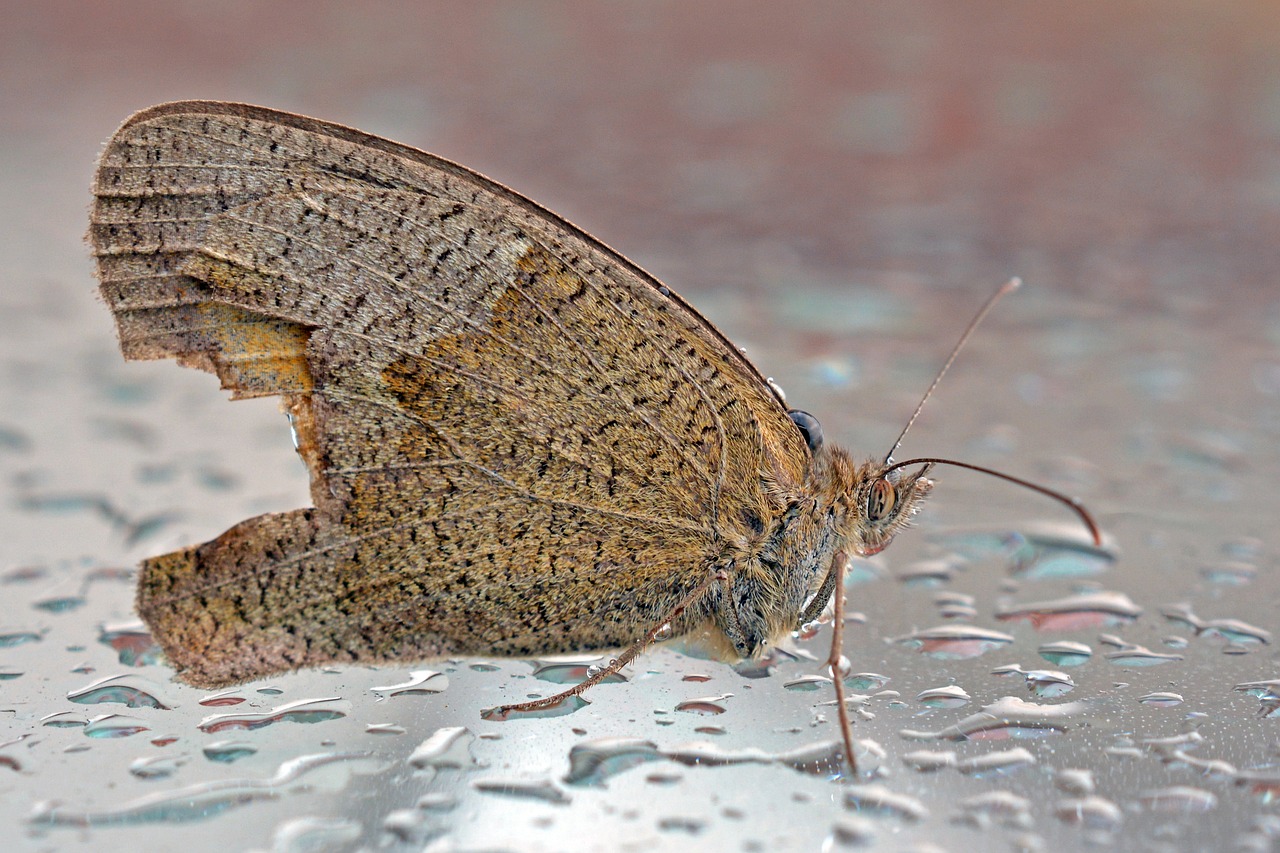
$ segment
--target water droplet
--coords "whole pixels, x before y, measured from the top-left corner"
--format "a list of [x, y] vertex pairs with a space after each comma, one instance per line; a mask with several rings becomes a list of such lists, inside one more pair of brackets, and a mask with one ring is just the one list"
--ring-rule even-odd
[[[584, 659], [579, 656], [571, 660], [553, 660], [539, 661], [533, 673], [533, 677], [546, 682], [570, 685], [580, 683], [595, 672], [602, 660], [597, 656]], [[615, 672], [603, 679], [600, 684], [617, 683], [626, 683], [627, 678], [620, 673]]]
[[391, 811], [382, 820], [382, 829], [399, 842], [420, 846], [426, 839], [428, 831], [429, 816], [420, 810], [412, 808], [404, 808]]
[[[504, 706], [499, 706], [484, 710], [481, 714], [481, 718], [488, 721], [504, 722], [513, 719], [541, 719], [567, 715], [586, 707], [589, 703], [579, 695], [573, 695], [558, 701], [554, 705], [532, 709], [523, 709]], [[536, 699], [540, 697], [533, 696], [529, 699]]]
[[682, 701], [675, 706], [675, 711], [705, 715], [718, 715], [724, 713], [726, 709], [720, 703], [733, 695], [725, 694], [720, 696], [700, 698]]
[[0, 629], [0, 648], [9, 648], [28, 643], [39, 642], [47, 632], [46, 630], [34, 630], [11, 628], [9, 629]]
[[1025, 748], [1019, 747], [1007, 750], [998, 751], [975, 757], [957, 761], [955, 767], [960, 773], [980, 778], [993, 775], [1003, 775], [1036, 763], [1035, 757]]
[[923, 654], [941, 660], [957, 660], [977, 657], [987, 652], [1013, 642], [1014, 638], [1008, 634], [966, 625], [944, 625], [912, 633], [892, 640], [902, 645], [919, 650]]
[[223, 779], [145, 795], [118, 806], [97, 811], [78, 811], [54, 800], [37, 803], [27, 820], [36, 826], [124, 826], [162, 822], [183, 822], [212, 817], [232, 808], [263, 799], [276, 799], [303, 788], [297, 782], [323, 768], [350, 765], [354, 767], [370, 760], [370, 753], [323, 753], [297, 757], [283, 763], [268, 780], [252, 779]]
[[1115, 665], [1137, 667], [1145, 667], [1165, 664], [1182, 660], [1184, 656], [1177, 654], [1156, 652], [1140, 645], [1122, 643], [1115, 651], [1104, 653], [1104, 658]]
[[1203, 566], [1200, 570], [1201, 576], [1212, 583], [1230, 586], [1242, 586], [1253, 582], [1258, 574], [1258, 567], [1251, 563], [1236, 561], [1231, 561]]
[[871, 821], [856, 815], [851, 815], [838, 818], [834, 821], [828, 838], [824, 840], [822, 847], [823, 853], [831, 851], [859, 847], [866, 847], [872, 845], [875, 840], [875, 824]]
[[72, 712], [59, 712], [47, 715], [41, 718], [41, 725], [56, 728], [65, 728], [82, 727], [88, 724], [88, 719]]
[[210, 695], [199, 701], [200, 705], [206, 707], [226, 707], [240, 704], [245, 701], [245, 697], [240, 694], [238, 690], [230, 690]]
[[381, 700], [403, 695], [422, 695], [443, 692], [449, 687], [448, 677], [439, 672], [431, 670], [420, 670], [411, 672], [407, 681], [392, 685], [377, 687], [371, 687], [369, 691]]
[[1186, 625], [1194, 630], [1197, 636], [1222, 638], [1233, 644], [1241, 645], [1260, 644], [1269, 644], [1271, 640], [1271, 632], [1238, 620], [1229, 618], [1208, 620], [1201, 619], [1194, 614], [1189, 605], [1180, 604], [1163, 608], [1161, 612], [1166, 619]]
[[372, 723], [366, 725], [365, 733], [372, 735], [401, 735], [406, 733], [406, 729], [401, 725], [390, 723]]
[[1109, 591], [1100, 591], [1070, 596], [1064, 598], [999, 608], [995, 617], [1002, 621], [1027, 621], [1037, 630], [1053, 630], [1058, 631], [1077, 630], [1129, 623], [1141, 614], [1142, 610], [1124, 593]]
[[1267, 771], [1246, 770], [1238, 773], [1235, 778], [1235, 783], [1238, 787], [1242, 787], [1261, 802], [1268, 805], [1274, 804], [1280, 797], [1280, 776], [1273, 771]]
[[846, 676], [843, 683], [848, 687], [855, 690], [864, 691], [878, 690], [886, 685], [891, 679], [887, 676], [877, 673], [863, 672]]
[[121, 703], [131, 708], [143, 707], [147, 708], [168, 709], [174, 707], [173, 701], [164, 695], [164, 689], [159, 684], [135, 675], [117, 675], [99, 679], [88, 685], [68, 693], [67, 700], [79, 704]]
[[1123, 820], [1123, 812], [1115, 803], [1098, 796], [1085, 796], [1087, 797], [1062, 799], [1055, 804], [1054, 811], [1055, 816], [1064, 822], [1078, 824], [1088, 829], [1111, 831], [1118, 829]]
[[1037, 651], [1041, 657], [1053, 664], [1066, 667], [1074, 667], [1084, 664], [1092, 657], [1093, 651], [1089, 646], [1082, 643], [1070, 641], [1061, 641], [1042, 644]]
[[976, 607], [977, 601], [974, 596], [954, 590], [943, 590], [934, 594], [933, 598], [933, 602], [936, 607], [942, 608], [954, 606]]
[[1265, 546], [1263, 541], [1255, 537], [1240, 537], [1224, 542], [1221, 547], [1222, 553], [1229, 557], [1242, 560], [1256, 560], [1262, 557], [1265, 552]]
[[49, 494], [26, 494], [19, 498], [19, 506], [26, 511], [58, 514], [67, 513], [90, 512], [110, 521], [121, 521], [122, 515], [102, 493], [51, 493]]
[[85, 577], [86, 585], [102, 581], [115, 583], [131, 587], [135, 579], [136, 571], [131, 567], [105, 566], [90, 570]]
[[135, 777], [148, 780], [168, 778], [174, 774], [180, 766], [186, 763], [188, 759], [184, 756], [157, 756], [153, 757], [136, 759], [129, 765], [129, 772]]
[[1203, 789], [1187, 786], [1173, 786], [1143, 792], [1139, 797], [1139, 801], [1150, 811], [1166, 814], [1197, 814], [1212, 811], [1217, 805], [1217, 796], [1213, 793]]
[[210, 491], [221, 492], [231, 491], [240, 485], [240, 476], [234, 471], [209, 465], [200, 465], [194, 473], [196, 482], [203, 488]]
[[207, 733], [214, 733], [237, 729], [252, 730], [283, 722], [306, 723], [310, 724], [342, 718], [350, 714], [351, 702], [335, 697], [320, 699], [295, 701], [260, 713], [243, 713], [219, 714], [206, 717], [197, 725], [199, 729]]
[[904, 585], [910, 587], [926, 587], [939, 586], [950, 582], [957, 568], [954, 562], [940, 559], [917, 561], [895, 572], [897, 579]]
[[856, 811], [898, 818], [912, 822], [921, 821], [928, 817], [929, 812], [921, 800], [907, 795], [895, 792], [880, 784], [855, 784], [846, 788], [844, 796], [844, 808]]
[[904, 764], [920, 772], [935, 772], [945, 768], [954, 767], [958, 759], [955, 750], [918, 750], [903, 754], [902, 759]]
[[123, 666], [140, 667], [157, 663], [161, 656], [161, 650], [153, 641], [149, 633], [140, 621], [134, 620], [129, 622], [109, 623], [103, 626], [97, 641], [110, 647], [118, 653], [118, 662]]
[[243, 741], [226, 740], [214, 742], [205, 746], [202, 751], [204, 755], [208, 760], [219, 763], [230, 763], [257, 753], [258, 749], [257, 745]]
[[971, 701], [969, 694], [957, 685], [948, 685], [926, 690], [916, 696], [916, 701], [930, 708], [955, 708], [962, 707]]
[[20, 566], [0, 573], [0, 584], [23, 583], [28, 583], [48, 577], [49, 573], [47, 568], [39, 566]]
[[[815, 743], [784, 752], [770, 753], [757, 748], [733, 750], [708, 742], [700, 741], [661, 750], [662, 755], [676, 762], [690, 766], [715, 767], [749, 763], [766, 764], [780, 764], [811, 775], [827, 775], [832, 772], [843, 772], [842, 754], [843, 748], [842, 742], [833, 740]], [[857, 742], [866, 751], [858, 753], [859, 763], [864, 764], [863, 757], [877, 761], [883, 759], [883, 751], [866, 740]]]
[[1280, 718], [1280, 680], [1269, 680], [1263, 681], [1247, 682], [1235, 685], [1234, 690], [1256, 697], [1260, 700], [1260, 715], [1266, 718]]
[[424, 811], [444, 812], [453, 810], [457, 805], [457, 799], [453, 794], [446, 792], [430, 792], [419, 797], [415, 804], [415, 808]]
[[1141, 696], [1138, 701], [1144, 704], [1155, 707], [1173, 707], [1182, 704], [1183, 698], [1180, 694], [1169, 692], [1153, 692]]
[[607, 779], [645, 763], [659, 760], [663, 757], [654, 743], [646, 740], [623, 738], [603, 738], [573, 745], [569, 753], [569, 771], [563, 781], [568, 785], [602, 787]]
[[1203, 742], [1203, 738], [1198, 732], [1188, 732], [1181, 735], [1164, 738], [1155, 738], [1145, 739], [1142, 744], [1157, 755], [1162, 763], [1170, 767], [1185, 767], [1206, 778], [1223, 780], [1238, 779], [1241, 773], [1230, 763], [1219, 759], [1202, 759], [1194, 757], [1189, 751], [1199, 746]]
[[83, 732], [87, 737], [96, 738], [118, 738], [131, 736], [150, 729], [144, 721], [130, 716], [114, 714], [93, 717], [84, 728]]
[[347, 819], [306, 816], [287, 820], [278, 827], [272, 835], [271, 850], [286, 853], [308, 853], [312, 851], [347, 849], [361, 836], [362, 828], [359, 823]]
[[801, 692], [815, 692], [830, 686], [831, 682], [831, 678], [824, 676], [811, 674], [798, 677], [785, 682], [783, 686], [786, 690]]
[[977, 607], [970, 603], [953, 601], [937, 601], [939, 617], [948, 620], [970, 622], [977, 618], [978, 612]]
[[1194, 748], [1204, 741], [1204, 737], [1198, 732], [1193, 730], [1170, 736], [1146, 738], [1142, 739], [1142, 744], [1157, 751], [1166, 753], [1171, 750], [1189, 748]]
[[961, 800], [958, 805], [961, 812], [967, 822], [979, 829], [985, 829], [994, 824], [1013, 829], [1030, 829], [1034, 823], [1031, 811], [1031, 801], [1024, 797], [1005, 791], [991, 791]]
[[556, 804], [568, 804], [572, 799], [549, 780], [534, 780], [493, 777], [472, 781], [472, 787], [481, 792], [510, 796], [522, 799], [531, 799]]
[[1116, 554], [1108, 547], [1098, 547], [1075, 526], [1055, 524], [1030, 525], [1023, 530], [977, 529], [949, 531], [931, 535], [930, 540], [972, 561], [996, 558], [1006, 561], [1015, 575], [1028, 579], [1092, 577], [1105, 571], [1115, 562]]
[[438, 768], [468, 768], [479, 766], [471, 751], [476, 737], [467, 727], [441, 727], [434, 732], [415, 749], [408, 759], [408, 764], [418, 770], [429, 767]]
[[900, 735], [907, 740], [985, 740], [1009, 737], [1018, 738], [1031, 738], [1060, 733], [1070, 728], [1069, 718], [1085, 714], [1093, 703], [1081, 701], [1051, 705], [1041, 705], [1025, 701], [1015, 697], [1004, 697], [991, 704], [982, 707], [981, 711], [936, 732], [901, 730]]
[[781, 662], [797, 659], [797, 655], [790, 651], [775, 647], [756, 659], [747, 659], [732, 665], [731, 669], [742, 678], [754, 680], [770, 677], [773, 669]]
[[680, 679], [685, 682], [703, 683], [711, 681], [711, 676], [703, 674], [686, 674]]
[[993, 674], [1001, 676], [1009, 676], [1018, 675], [1024, 679], [1030, 692], [1041, 698], [1054, 698], [1064, 695], [1074, 689], [1075, 683], [1073, 679], [1065, 673], [1047, 670], [1024, 670], [1016, 664], [995, 668]]
[[181, 519], [180, 514], [163, 512], [137, 519], [122, 519], [122, 523], [118, 525], [122, 530], [126, 544], [133, 545], [152, 537], [169, 525]]
[[648, 774], [645, 778], [645, 783], [661, 786], [668, 786], [677, 784], [684, 778], [683, 775], [677, 772], [663, 771], [659, 771]]
[[1092, 771], [1078, 768], [1065, 768], [1057, 771], [1054, 775], [1054, 783], [1057, 788], [1065, 793], [1077, 796], [1083, 796], [1093, 794], [1095, 790], [1095, 786]]
[[59, 613], [68, 612], [84, 605], [87, 601], [83, 596], [72, 595], [47, 598], [32, 603], [32, 607], [51, 613]]
[[1235, 686], [1233, 690], [1244, 692], [1250, 695], [1260, 698], [1270, 698], [1275, 699], [1280, 698], [1280, 680], [1268, 680], [1242, 683]]

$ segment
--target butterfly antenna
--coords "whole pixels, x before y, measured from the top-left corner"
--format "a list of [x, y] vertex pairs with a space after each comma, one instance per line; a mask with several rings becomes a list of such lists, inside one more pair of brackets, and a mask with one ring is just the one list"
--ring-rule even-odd
[[893, 455], [920, 414], [924, 406], [976, 328], [1000, 299], [1020, 286], [1022, 282], [1020, 278], [1014, 277], [1001, 286], [984, 304], [968, 325], [930, 385], [884, 460], [886, 465], [893, 463]]
[[897, 469], [919, 464], [928, 467], [941, 464], [964, 468], [993, 476], [1040, 493], [1064, 504], [1074, 511], [1088, 529], [1096, 545], [1100, 547], [1103, 543], [1099, 527], [1089, 511], [1076, 499], [1065, 494], [1033, 482], [979, 465], [942, 458], [927, 457], [906, 460], [889, 465], [880, 475], [882, 477]]

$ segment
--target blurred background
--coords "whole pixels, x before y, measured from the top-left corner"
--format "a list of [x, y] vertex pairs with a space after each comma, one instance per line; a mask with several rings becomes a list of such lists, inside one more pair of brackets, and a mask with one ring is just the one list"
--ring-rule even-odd
[[[0, 620], [0, 808], [31, 849], [142, 844], [292, 849], [436, 843], [442, 849], [659, 848], [697, 842], [730, 849], [831, 848], [869, 838], [919, 847], [1061, 849], [1107, 842], [1140, 849], [1269, 848], [1280, 827], [1270, 803], [1276, 762], [1274, 655], [1277, 439], [1280, 414], [1280, 6], [1270, 2], [724, 2], [135, 2], [91, 3], [0, 3], [0, 578], [12, 593]], [[523, 664], [457, 668], [445, 700], [404, 711], [349, 684], [392, 684], [404, 674], [290, 675], [285, 697], [243, 690], [244, 707], [341, 694], [346, 734], [272, 734], [256, 766], [202, 758], [204, 704], [153, 661], [135, 672], [177, 695], [172, 710], [79, 707], [69, 694], [128, 668], [109, 629], [132, 619], [128, 570], [140, 557], [211, 537], [246, 515], [305, 504], [307, 484], [273, 400], [226, 404], [213, 378], [169, 364], [123, 364], [84, 243], [92, 168], [101, 144], [132, 111], [186, 98], [247, 101], [355, 126], [464, 163], [557, 211], [645, 267], [702, 309], [839, 442], [882, 455], [970, 315], [999, 282], [1018, 274], [1028, 286], [1000, 307], [943, 386], [903, 452], [960, 456], [1081, 495], [1108, 528], [1110, 550], [1054, 577], [1026, 578], [1011, 551], [927, 536], [963, 524], [994, 525], [999, 542], [1041, 516], [1071, 524], [1061, 507], [948, 472], [918, 534], [903, 538], [849, 595], [865, 613], [845, 647], [855, 666], [890, 677], [858, 730], [886, 753], [871, 781], [915, 798], [923, 813], [847, 803], [844, 786], [773, 764], [623, 774], [601, 790], [566, 792], [567, 751], [586, 733], [674, 741], [710, 737], [726, 749], [795, 748], [834, 736], [823, 699], [663, 651], [585, 711], [554, 720], [482, 724], [475, 709], [529, 689]], [[1043, 700], [990, 674], [994, 664], [1049, 665], [1037, 646], [1062, 639], [1096, 650], [1069, 699], [1101, 702], [1061, 741], [1037, 741], [1014, 782], [981, 772], [922, 774], [901, 756], [919, 748], [903, 729], [942, 729], [1010, 694]], [[548, 785], [530, 792], [405, 769], [408, 752], [442, 724], [470, 726], [489, 772]], [[1008, 655], [957, 662], [890, 642], [937, 623], [1011, 631]], [[387, 763], [292, 796], [284, 764], [310, 750], [370, 750], [373, 740]], [[1105, 592], [1129, 601], [1071, 623], [1000, 625], [1010, 606]], [[736, 694], [717, 734], [662, 709], [693, 690]], [[179, 814], [137, 798], [199, 802], [214, 781], [260, 802], [220, 819], [224, 804]], [[116, 738], [81, 731], [98, 713], [149, 719], [147, 734]], [[1101, 654], [1134, 645], [1172, 655], [1155, 667]], [[956, 812], [956, 803], [995, 792], [1030, 801]], [[969, 691], [952, 705], [915, 697], [946, 683]], [[433, 783], [457, 798], [453, 812], [421, 806]], [[1009, 746], [947, 741], [964, 758]], [[719, 684], [684, 684], [689, 669], [716, 671]], [[399, 740], [366, 733], [375, 722], [401, 727]]]

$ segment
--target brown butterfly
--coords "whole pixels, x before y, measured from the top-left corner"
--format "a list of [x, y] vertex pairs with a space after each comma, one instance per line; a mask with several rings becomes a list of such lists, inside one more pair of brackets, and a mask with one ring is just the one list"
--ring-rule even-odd
[[[215, 373], [235, 398], [280, 395], [311, 477], [313, 507], [250, 518], [210, 542], [147, 560], [141, 568], [137, 607], [180, 678], [196, 686], [215, 687], [330, 662], [396, 662], [439, 655], [536, 655], [625, 647], [608, 669], [568, 692], [517, 708], [551, 704], [619, 669], [661, 633], [696, 636], [724, 659], [753, 658], [822, 612], [841, 585], [845, 554], [874, 554], [888, 545], [929, 493], [931, 460], [860, 460], [823, 442], [816, 419], [791, 409], [731, 342], [683, 300], [615, 251], [528, 199], [451, 161], [338, 125], [250, 105], [179, 101], [131, 116], [107, 144], [96, 173], [90, 234], [103, 295], [113, 312], [126, 359], [166, 358]], [[840, 679], [835, 675], [847, 759], [854, 757]], [[837, 629], [831, 664], [838, 660], [843, 595], [834, 595]]]

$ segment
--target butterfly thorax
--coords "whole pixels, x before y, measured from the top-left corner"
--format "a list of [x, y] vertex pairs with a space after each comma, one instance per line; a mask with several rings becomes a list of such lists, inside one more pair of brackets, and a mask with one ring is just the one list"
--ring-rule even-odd
[[849, 556], [870, 556], [884, 549], [908, 523], [933, 484], [920, 474], [899, 478], [884, 475], [885, 463], [877, 458], [859, 463], [843, 448], [825, 445], [816, 448], [808, 477], [800, 489], [786, 490], [765, 478], [764, 497], [776, 510], [765, 525], [747, 525], [735, 539], [729, 537], [715, 567], [725, 569], [727, 580], [709, 591], [704, 611], [709, 619], [701, 638], [715, 655], [724, 659], [752, 658], [761, 654], [819, 615], [832, 597], [835, 562]]

